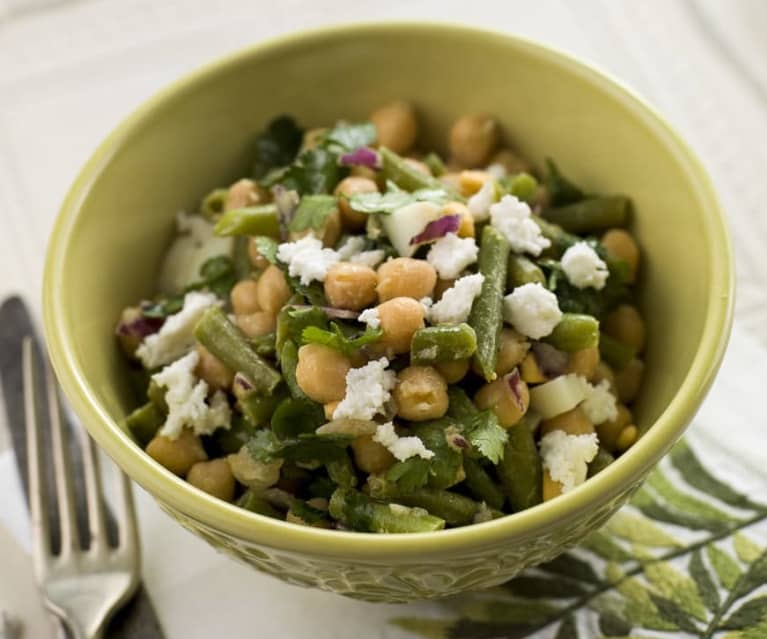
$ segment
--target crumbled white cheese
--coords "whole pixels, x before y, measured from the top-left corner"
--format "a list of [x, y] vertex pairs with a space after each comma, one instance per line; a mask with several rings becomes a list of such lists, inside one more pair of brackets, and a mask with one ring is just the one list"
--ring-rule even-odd
[[554, 430], [545, 435], [540, 441], [540, 451], [543, 465], [549, 472], [551, 478], [561, 484], [563, 493], [568, 492], [585, 481], [588, 469], [587, 465], [598, 453], [598, 442], [596, 434], [570, 435], [561, 430]]
[[195, 341], [193, 333], [195, 326], [207, 308], [219, 302], [214, 294], [195, 291], [190, 291], [184, 298], [183, 307], [179, 312], [168, 317], [158, 332], [147, 336], [137, 349], [136, 354], [146, 368], [151, 369], [172, 362], [187, 353], [194, 345]]
[[467, 202], [467, 206], [474, 220], [478, 222], [483, 221], [488, 219], [489, 213], [496, 196], [496, 184], [494, 179], [488, 179], [483, 184], [479, 191], [470, 197]]
[[359, 264], [373, 268], [377, 267], [385, 258], [385, 251], [382, 249], [375, 249], [373, 250], [363, 251], [350, 257], [349, 260], [352, 263]]
[[504, 297], [504, 319], [509, 323], [520, 333], [534, 339], [539, 339], [550, 334], [562, 318], [562, 313], [559, 308], [556, 296], [541, 285], [537, 283], [528, 283], [515, 288], [512, 293]]
[[492, 163], [485, 169], [488, 174], [495, 180], [500, 180], [507, 176], [507, 171], [504, 165], [499, 163]]
[[340, 260], [345, 261], [349, 261], [356, 255], [362, 252], [366, 245], [366, 239], [362, 236], [349, 236], [337, 250], [338, 255]]
[[578, 242], [567, 249], [561, 259], [561, 266], [569, 282], [579, 289], [591, 287], [599, 290], [603, 288], [609, 275], [606, 263], [599, 257], [594, 249], [585, 242]]
[[478, 248], [474, 237], [460, 238], [454, 233], [449, 233], [434, 242], [426, 257], [427, 261], [435, 268], [441, 278], [446, 279], [457, 278], [464, 269], [477, 261]]
[[333, 419], [348, 418], [370, 420], [377, 414], [384, 414], [386, 410], [386, 404], [391, 400], [391, 392], [396, 384], [396, 373], [386, 369], [390, 363], [385, 357], [378, 360], [371, 361], [362, 367], [349, 370], [346, 376], [346, 390], [345, 397], [336, 408], [333, 414]]
[[358, 321], [362, 322], [366, 324], [371, 328], [376, 329], [380, 327], [380, 320], [377, 307], [373, 307], [362, 311], [358, 317]]
[[459, 278], [451, 288], [444, 292], [440, 300], [432, 305], [428, 312], [429, 319], [433, 324], [446, 323], [456, 323], [465, 322], [468, 318], [475, 298], [480, 294], [484, 278], [481, 272]]
[[376, 432], [373, 436], [373, 440], [381, 444], [387, 448], [397, 460], [404, 461], [412, 457], [417, 456], [427, 460], [434, 457], [434, 452], [428, 449], [420, 438], [416, 436], [399, 437], [392, 422], [388, 422], [383, 424], [378, 425]]
[[550, 246], [550, 241], [542, 235], [540, 228], [531, 217], [531, 211], [529, 205], [512, 195], [505, 195], [500, 201], [490, 207], [491, 224], [503, 234], [509, 242], [513, 251], [520, 253], [529, 253], [536, 256], [540, 254], [542, 250]]
[[321, 240], [309, 235], [294, 242], [280, 244], [277, 253], [277, 258], [288, 266], [289, 275], [293, 277], [299, 277], [302, 284], [307, 285], [313, 280], [324, 281], [329, 268], [340, 261], [340, 256], [335, 250], [324, 248]]
[[165, 400], [168, 407], [168, 417], [158, 433], [171, 439], [176, 439], [181, 433], [183, 428], [190, 428], [198, 435], [210, 434], [220, 427], [229, 428], [231, 419], [231, 412], [225, 394], [219, 390], [214, 394], [209, 403], [205, 402], [209, 387], [205, 381], [197, 379], [193, 372], [199, 361], [199, 354], [193, 350], [151, 377], [159, 386], [166, 389]]
[[596, 425], [616, 419], [618, 415], [617, 402], [615, 397], [610, 391], [610, 385], [607, 380], [603, 380], [597, 385], [592, 385], [588, 381], [581, 377], [583, 382], [586, 395], [584, 400], [580, 406], [584, 413], [591, 423]]

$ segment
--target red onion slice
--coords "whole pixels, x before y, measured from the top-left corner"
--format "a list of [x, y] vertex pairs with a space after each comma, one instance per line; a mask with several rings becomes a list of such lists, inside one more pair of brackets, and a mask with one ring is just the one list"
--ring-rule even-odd
[[557, 349], [549, 344], [542, 342], [533, 342], [531, 348], [536, 358], [538, 364], [541, 370], [547, 378], [553, 378], [565, 373], [568, 365], [568, 354]]
[[425, 227], [422, 232], [412, 238], [409, 243], [411, 245], [416, 245], [431, 242], [439, 239], [450, 233], [454, 233], [458, 231], [460, 224], [460, 215], [448, 215], [439, 218], [428, 223]]
[[361, 166], [370, 168], [376, 170], [380, 168], [380, 158], [377, 152], [372, 149], [363, 146], [350, 153], [345, 154], [340, 157], [339, 163], [344, 166]]

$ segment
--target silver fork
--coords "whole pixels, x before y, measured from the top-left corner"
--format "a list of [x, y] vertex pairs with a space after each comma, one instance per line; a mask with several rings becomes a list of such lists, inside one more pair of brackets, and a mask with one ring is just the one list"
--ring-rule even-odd
[[27, 444], [32, 542], [35, 573], [46, 607], [68, 627], [74, 639], [97, 639], [103, 636], [106, 623], [114, 612], [130, 599], [139, 584], [139, 545], [132, 493], [129, 480], [120, 472], [119, 484], [118, 543], [114, 549], [109, 542], [99, 468], [94, 444], [82, 428], [78, 431], [82, 452], [90, 543], [87, 549], [81, 548], [74, 498], [73, 482], [67, 442], [62, 424], [60, 391], [50, 365], [46, 365], [47, 402], [52, 445], [54, 478], [60, 526], [60, 550], [54, 554], [50, 516], [50, 504], [46, 489], [40, 422], [38, 413], [39, 375], [36, 369], [31, 338], [25, 338], [23, 345], [22, 356]]

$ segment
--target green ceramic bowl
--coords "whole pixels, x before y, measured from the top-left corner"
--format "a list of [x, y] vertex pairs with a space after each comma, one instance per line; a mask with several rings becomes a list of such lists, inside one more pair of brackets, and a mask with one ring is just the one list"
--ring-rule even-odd
[[[685, 143], [650, 107], [617, 82], [571, 58], [523, 39], [453, 26], [422, 24], [374, 24], [335, 28], [296, 35], [246, 49], [187, 76], [147, 102], [106, 139], [81, 172], [66, 199], [51, 236], [44, 285], [45, 330], [55, 369], [77, 414], [103, 449], [180, 523], [221, 550], [283, 580], [369, 600], [394, 602], [439, 597], [501, 583], [530, 565], [552, 558], [604, 523], [627, 498], [688, 425], [713, 380], [727, 342], [732, 317], [733, 261], [724, 217], [708, 177]], [[399, 96], [413, 101], [422, 115], [421, 144], [442, 149], [450, 123], [461, 113], [483, 111], [498, 116], [508, 139], [535, 163], [550, 154], [578, 182], [595, 191], [630, 193], [638, 210], [634, 229], [644, 249], [640, 301], [649, 327], [646, 376], [636, 415], [645, 436], [616, 463], [566, 496], [500, 520], [436, 533], [389, 536], [319, 530], [261, 517], [210, 497], [168, 472], [147, 456], [117, 424], [133, 405], [124, 365], [111, 332], [122, 307], [151, 293], [160, 258], [171, 236], [175, 211], [194, 207], [204, 193], [248, 172], [251, 136], [277, 113], [294, 113], [305, 126], [325, 125], [339, 118], [361, 120], [376, 106]]]

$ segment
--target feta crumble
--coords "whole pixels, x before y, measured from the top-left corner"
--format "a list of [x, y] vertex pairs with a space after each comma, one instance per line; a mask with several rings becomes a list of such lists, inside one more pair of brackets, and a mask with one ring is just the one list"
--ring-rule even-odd
[[507, 176], [507, 171], [504, 165], [500, 163], [492, 163], [486, 167], [486, 172], [495, 180], [500, 180]]
[[376, 432], [373, 436], [373, 440], [381, 444], [388, 449], [397, 460], [404, 461], [412, 457], [417, 456], [427, 460], [434, 457], [434, 452], [428, 449], [420, 438], [416, 436], [399, 437], [396, 432], [392, 422], [388, 422], [377, 426]]
[[280, 244], [277, 253], [277, 258], [288, 266], [289, 275], [293, 277], [299, 277], [302, 284], [307, 286], [312, 280], [324, 281], [329, 268], [340, 261], [339, 253], [329, 248], [324, 248], [321, 240], [309, 235], [294, 242]]
[[474, 237], [460, 238], [454, 233], [448, 233], [433, 244], [426, 257], [427, 261], [435, 268], [441, 278], [446, 279], [457, 278], [464, 269], [477, 261], [478, 248]]
[[373, 250], [363, 251], [355, 255], [353, 255], [349, 258], [349, 262], [375, 268], [385, 259], [385, 251], [382, 249], [375, 249]]
[[591, 287], [598, 290], [603, 288], [609, 275], [606, 263], [599, 257], [594, 249], [585, 242], [578, 242], [567, 249], [561, 259], [561, 266], [569, 282], [576, 287], [580, 289]]
[[336, 408], [333, 414], [334, 419], [346, 418], [370, 420], [377, 414], [384, 414], [386, 410], [386, 405], [391, 399], [391, 392], [396, 384], [396, 372], [385, 369], [389, 366], [389, 360], [384, 357], [380, 359], [372, 361], [362, 367], [349, 370], [346, 376], [346, 390], [345, 397]]
[[494, 179], [488, 179], [483, 184], [479, 191], [470, 197], [467, 202], [467, 206], [474, 220], [478, 222], [483, 221], [488, 219], [491, 206], [495, 200], [496, 192], [496, 185]]
[[588, 469], [587, 465], [598, 453], [598, 442], [596, 434], [571, 435], [559, 430], [555, 430], [542, 437], [540, 444], [540, 451], [544, 468], [548, 470], [551, 478], [561, 484], [563, 493], [568, 492], [585, 481]]
[[583, 382], [586, 396], [580, 406], [584, 413], [591, 423], [596, 425], [616, 419], [618, 415], [617, 402], [615, 397], [610, 391], [610, 385], [607, 380], [603, 380], [597, 385], [592, 385], [588, 381], [581, 377]]
[[369, 308], [361, 312], [357, 320], [366, 324], [371, 328], [375, 329], [379, 328], [381, 323], [379, 317], [378, 310], [375, 306], [374, 308]]
[[218, 303], [216, 296], [211, 293], [192, 291], [185, 295], [182, 309], [177, 313], [169, 316], [157, 333], [148, 335], [136, 350], [136, 354], [146, 368], [151, 369], [170, 363], [187, 353], [194, 345], [195, 341], [193, 333], [195, 326], [207, 308]]
[[205, 435], [213, 433], [218, 427], [229, 428], [231, 419], [231, 411], [224, 392], [218, 391], [214, 394], [209, 403], [205, 402], [209, 387], [205, 381], [197, 379], [193, 372], [199, 361], [199, 356], [196, 351], [192, 351], [152, 376], [153, 380], [161, 387], [166, 388], [165, 397], [168, 408], [168, 415], [158, 434], [176, 440], [184, 427], [191, 428], [196, 435]]
[[534, 339], [539, 339], [550, 334], [562, 318], [562, 313], [559, 308], [556, 296], [545, 288], [539, 283], [528, 283], [514, 289], [512, 293], [504, 297], [504, 319], [509, 323], [520, 333]]
[[528, 204], [511, 195], [505, 195], [499, 202], [490, 206], [490, 212], [491, 224], [503, 234], [509, 242], [513, 251], [520, 253], [529, 253], [536, 256], [551, 245], [550, 241], [542, 235], [540, 228], [531, 217], [531, 210]]
[[356, 255], [362, 252], [366, 245], [366, 239], [361, 236], [350, 236], [345, 241], [337, 250], [338, 255], [340, 260], [345, 261], [349, 261]]
[[465, 322], [469, 317], [474, 299], [480, 294], [484, 278], [481, 272], [459, 278], [452, 287], [444, 292], [440, 300], [432, 305], [428, 310], [429, 320], [433, 323], [458, 323]]

